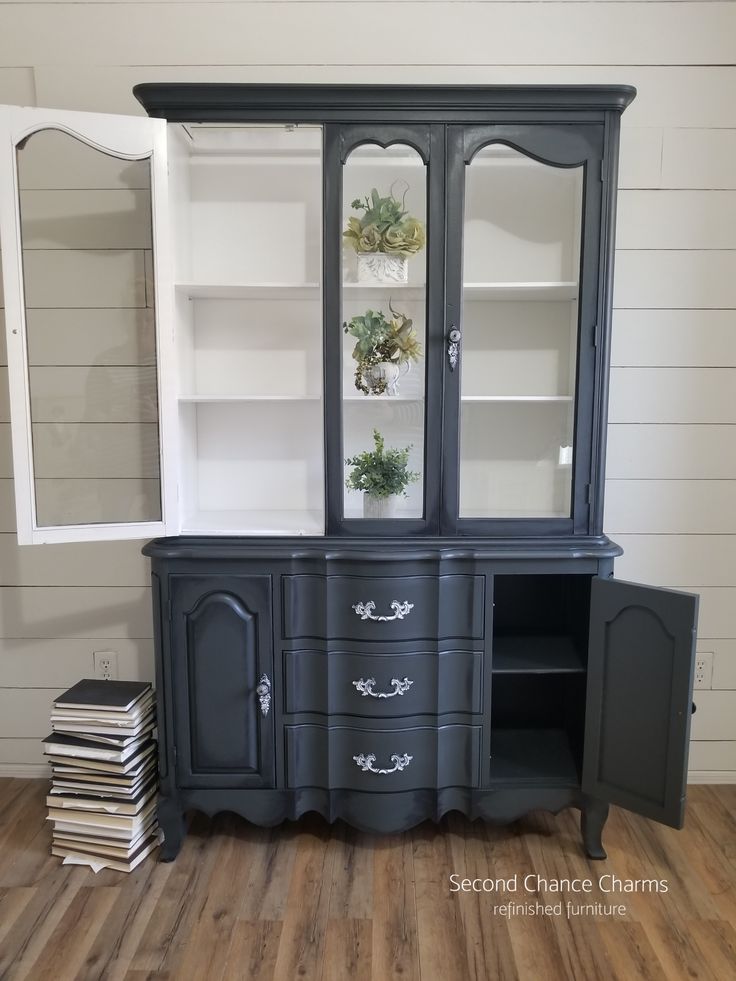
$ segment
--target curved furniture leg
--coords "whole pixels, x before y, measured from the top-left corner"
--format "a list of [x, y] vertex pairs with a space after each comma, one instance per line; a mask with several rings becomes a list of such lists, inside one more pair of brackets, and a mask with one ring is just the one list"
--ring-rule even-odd
[[173, 861], [177, 856], [186, 833], [186, 826], [183, 813], [177, 801], [173, 798], [161, 797], [158, 804], [158, 818], [160, 826], [164, 834], [164, 841], [161, 847], [159, 857], [160, 861], [167, 862]]
[[589, 858], [597, 860], [604, 860], [607, 856], [602, 844], [602, 834], [609, 812], [609, 804], [593, 798], [585, 798], [581, 811], [581, 831], [585, 849]]

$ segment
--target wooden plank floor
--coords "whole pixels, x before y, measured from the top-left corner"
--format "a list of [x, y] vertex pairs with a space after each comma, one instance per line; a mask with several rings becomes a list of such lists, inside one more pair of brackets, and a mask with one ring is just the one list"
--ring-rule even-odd
[[[0, 780], [0, 978], [4, 981], [86, 979], [217, 981], [224, 979], [427, 981], [596, 981], [646, 979], [736, 979], [736, 786], [691, 787], [685, 831], [675, 832], [614, 808], [605, 833], [609, 859], [597, 864], [583, 858], [574, 810], [554, 816], [538, 812], [508, 827], [495, 828], [450, 815], [438, 826], [427, 824], [401, 835], [374, 838], [312, 816], [276, 829], [259, 829], [232, 815], [195, 816], [178, 861], [164, 865], [151, 858], [131, 875], [63, 866], [49, 855], [49, 832], [44, 822], [45, 781]], [[560, 902], [625, 905], [624, 915], [503, 915], [492, 908], [505, 902], [554, 904]], [[520, 882], [528, 872], [552, 880], [591, 877], [596, 885], [590, 894], [523, 893]], [[519, 878], [518, 893], [452, 893], [449, 875], [471, 878]], [[667, 879], [668, 892], [604, 894], [598, 887], [598, 877], [609, 873], [622, 880]]]

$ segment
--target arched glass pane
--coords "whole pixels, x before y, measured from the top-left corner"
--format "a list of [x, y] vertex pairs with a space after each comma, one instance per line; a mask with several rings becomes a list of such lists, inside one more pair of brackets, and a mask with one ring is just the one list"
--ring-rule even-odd
[[416, 150], [406, 145], [379, 146], [363, 145], [352, 151], [343, 169], [343, 447], [345, 462], [344, 517], [349, 518], [421, 518], [424, 513], [424, 459], [426, 323], [426, 239], [427, 203], [426, 166]]
[[461, 404], [460, 516], [483, 518], [567, 517], [571, 515], [582, 205], [583, 169], [548, 166], [508, 147], [495, 144], [482, 149], [466, 168], [463, 271], [463, 308]]
[[127, 161], [99, 151], [59, 130], [42, 130], [30, 136], [17, 149], [33, 460], [37, 526], [44, 527], [80, 524], [155, 521], [161, 519], [158, 407], [149, 159]]

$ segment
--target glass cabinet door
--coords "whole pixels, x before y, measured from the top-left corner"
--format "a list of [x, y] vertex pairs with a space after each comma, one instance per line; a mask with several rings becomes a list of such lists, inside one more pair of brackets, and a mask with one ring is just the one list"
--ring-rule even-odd
[[341, 128], [333, 137], [333, 163], [337, 165], [332, 218], [326, 230], [326, 252], [338, 269], [328, 324], [328, 355], [332, 348], [332, 364], [340, 379], [340, 394], [328, 408], [328, 440], [333, 419], [333, 437], [341, 450], [332, 483], [333, 515], [339, 527], [360, 533], [381, 529], [386, 533], [424, 530], [437, 519], [438, 459], [428, 444], [428, 314], [441, 283], [432, 286], [427, 273], [435, 256], [434, 227], [429, 205], [432, 174], [430, 128], [382, 127], [379, 132], [358, 126]]
[[169, 451], [173, 438], [163, 390], [166, 356], [161, 349], [156, 325], [167, 302], [166, 251], [156, 239], [166, 201], [165, 125], [164, 121], [7, 107], [1, 116], [1, 225], [18, 537], [21, 543], [145, 537], [176, 528], [175, 487], [164, 481], [161, 465], [165, 434]]
[[475, 129], [452, 128], [449, 153], [448, 270], [448, 320], [446, 328], [446, 374], [448, 455], [445, 459], [446, 521], [456, 527], [514, 534], [529, 528], [529, 521], [544, 522], [547, 529], [567, 533], [584, 520], [585, 498], [576, 499], [577, 483], [584, 492], [590, 457], [591, 392], [577, 385], [583, 375], [591, 379], [597, 283], [586, 271], [596, 269], [593, 253], [586, 262], [583, 248], [598, 249], [591, 222], [600, 198], [599, 177], [590, 161], [594, 151], [580, 133], [546, 127], [488, 127]]

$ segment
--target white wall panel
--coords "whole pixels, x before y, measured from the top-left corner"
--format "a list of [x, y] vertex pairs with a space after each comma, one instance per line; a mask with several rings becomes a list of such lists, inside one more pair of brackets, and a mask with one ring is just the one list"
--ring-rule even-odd
[[0, 638], [57, 638], [64, 637], [125, 638], [138, 639], [152, 637], [152, 618], [150, 589], [145, 587], [101, 587], [93, 586], [65, 587], [0, 587]]
[[43, 748], [38, 738], [0, 738], [0, 764], [39, 766], [46, 763], [43, 754]]
[[[711, 639], [731, 639], [736, 637], [736, 589], [727, 587], [719, 588], [688, 585], [679, 587], [686, 591], [699, 594], [700, 598], [698, 630], [698, 636]], [[700, 649], [705, 649], [701, 643]]]
[[736, 771], [736, 740], [697, 740], [690, 743], [689, 770], [694, 771]]
[[656, 188], [660, 186], [661, 180], [663, 132], [661, 128], [645, 127], [622, 127], [620, 146], [619, 173], [619, 188]]
[[655, 585], [678, 587], [693, 581], [704, 587], [736, 587], [736, 535], [632, 535], [619, 533], [614, 538], [624, 549], [624, 554], [616, 563], [616, 575], [620, 578]]
[[35, 105], [35, 94], [34, 73], [32, 67], [9, 67], [1, 66], [0, 71], [0, 104], [21, 105], [31, 106]]
[[691, 738], [695, 740], [736, 740], [736, 691], [714, 691], [702, 690], [694, 692], [694, 699], [697, 709], [691, 720]]
[[659, 479], [736, 479], [736, 427], [729, 425], [620, 425], [609, 425], [606, 474], [610, 478]]
[[0, 423], [0, 478], [13, 477], [12, 466], [12, 453], [11, 446], [10, 425], [6, 423]]
[[615, 367], [611, 370], [609, 419], [611, 423], [736, 423], [736, 368]]
[[712, 689], [721, 689], [736, 690], [736, 640], [727, 640], [723, 639], [712, 641], [705, 639], [697, 646], [699, 651], [711, 651], [714, 655], [714, 662], [712, 682]]
[[16, 531], [15, 508], [14, 493], [13, 482], [11, 478], [2, 478], [0, 481], [0, 533]]
[[[383, 16], [366, 17], [364, 4], [318, 2], [294, 5], [289, 8], [289, 31], [284, 31], [284, 10], [277, 4], [244, 2], [239, 4], [149, 2], [145, 5], [109, 4], [19, 5], [0, 36], [0, 64], [156, 64], [160, 65], [261, 63], [290, 65], [322, 63], [372, 64], [378, 51], [383, 64], [406, 64], [415, 59], [423, 64], [491, 64], [728, 65], [736, 28], [736, 4], [683, 2], [649, 4], [491, 3], [427, 3], [393, 4], [389, 21]], [[304, 44], [304, 38], [319, 37], [319, 58], [312, 44]], [[357, 37], [361, 40], [346, 47], [346, 39]], [[104, 37], [104, 46], [93, 42]]]
[[49, 717], [53, 700], [64, 691], [64, 689], [46, 688], [28, 688], [24, 689], [0, 688], [0, 737], [41, 738], [47, 735], [50, 729]]
[[736, 191], [694, 190], [622, 190], [618, 199], [617, 224], [617, 249], [736, 249]]
[[719, 189], [736, 188], [736, 129], [671, 128], [664, 132], [662, 150], [662, 187]]
[[736, 481], [725, 480], [608, 480], [606, 485], [604, 526], [609, 534], [664, 534], [673, 535], [696, 534], [736, 534]]
[[80, 679], [94, 676], [94, 651], [113, 651], [117, 654], [118, 674], [121, 679], [152, 681], [154, 676], [153, 641], [145, 639], [133, 640], [117, 638], [86, 638], [81, 639], [7, 639], [3, 642], [2, 659], [2, 678], [4, 687], [47, 687], [65, 689], [72, 686]]
[[662, 251], [619, 250], [616, 257], [616, 280], [614, 290], [614, 307], [630, 308], [736, 308], [736, 251], [694, 251], [684, 250]]
[[14, 534], [1, 534], [0, 539], [0, 586], [67, 586], [93, 584], [100, 586], [148, 586], [150, 581], [148, 561], [141, 554], [142, 541], [92, 542], [35, 546], [18, 546]]
[[673, 309], [653, 310], [620, 309], [615, 311], [613, 319], [611, 362], [613, 366], [736, 367], [736, 310], [679, 310]]

